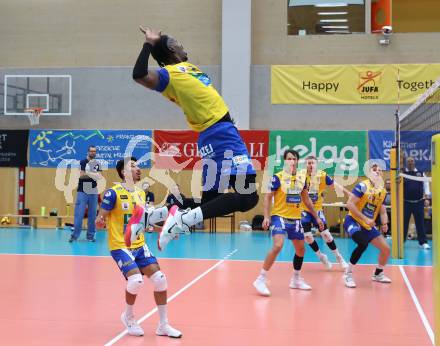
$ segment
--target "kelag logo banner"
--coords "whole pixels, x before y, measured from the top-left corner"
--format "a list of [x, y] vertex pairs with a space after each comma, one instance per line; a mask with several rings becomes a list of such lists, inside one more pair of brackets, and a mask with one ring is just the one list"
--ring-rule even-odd
[[311, 66], [291, 65], [274, 65], [271, 69], [271, 98], [273, 104], [395, 104], [399, 102], [409, 104], [415, 102], [419, 96], [433, 85], [440, 75], [440, 64], [397, 64], [393, 65], [315, 65]]
[[363, 170], [366, 159], [367, 131], [271, 131], [269, 142], [269, 155], [273, 155], [276, 170], [282, 169], [283, 154], [286, 149], [293, 149], [298, 151], [301, 159], [305, 159], [307, 156], [312, 155], [318, 158], [320, 168], [326, 170], [329, 174], [342, 176], [347, 175], [363, 175]]
[[[132, 151], [129, 147], [130, 154], [139, 159], [144, 158], [140, 163], [140, 167], [148, 168], [151, 167], [151, 142], [152, 130], [31, 130], [29, 134], [29, 138], [30, 158], [29, 163], [31, 167], [57, 167], [62, 160], [75, 160], [79, 161], [86, 158], [89, 145], [96, 146], [97, 152], [96, 159], [108, 164], [108, 168], [114, 168], [118, 160], [123, 158], [129, 144], [132, 139], [132, 144], [136, 144]], [[150, 140], [135, 141], [135, 136], [144, 136], [144, 138]]]

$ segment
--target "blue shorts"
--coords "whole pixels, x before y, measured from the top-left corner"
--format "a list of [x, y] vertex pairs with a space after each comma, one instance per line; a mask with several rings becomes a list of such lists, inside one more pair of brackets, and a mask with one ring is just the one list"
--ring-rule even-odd
[[131, 270], [137, 268], [143, 268], [149, 265], [158, 263], [156, 257], [151, 253], [146, 244], [142, 245], [144, 246], [133, 249], [122, 249], [112, 250], [111, 253], [112, 258], [114, 259], [124, 276]]
[[345, 218], [344, 225], [344, 229], [346, 233], [348, 233], [350, 237], [356, 232], [361, 232], [367, 235], [368, 239], [369, 242], [381, 235], [381, 232], [375, 227], [374, 227], [370, 230], [368, 230], [363, 227], [354, 219], [350, 216], [348, 214]]
[[[301, 221], [303, 225], [311, 223], [313, 227], [318, 228], [318, 225], [315, 218], [314, 218], [312, 214], [306, 211], [303, 211], [302, 213], [302, 217]], [[320, 219], [323, 221], [324, 225], [324, 229], [327, 229], [327, 224], [325, 216], [323, 211], [321, 210], [317, 212], [317, 213]]]
[[289, 219], [285, 218], [275, 215], [271, 216], [271, 224], [270, 228], [272, 236], [278, 234], [287, 235], [289, 240], [304, 240], [304, 234], [300, 219]]
[[[207, 191], [218, 190], [222, 192], [226, 189], [230, 187], [228, 178], [230, 175], [249, 174], [256, 174], [248, 151], [237, 129], [233, 123], [228, 121], [222, 121], [216, 123], [200, 133], [198, 140], [198, 147], [202, 160], [203, 167], [202, 176], [203, 191]], [[227, 177], [222, 179], [220, 177]]]

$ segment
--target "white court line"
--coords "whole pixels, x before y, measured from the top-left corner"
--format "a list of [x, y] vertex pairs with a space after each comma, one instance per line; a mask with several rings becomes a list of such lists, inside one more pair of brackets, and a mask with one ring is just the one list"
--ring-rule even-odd
[[403, 267], [404, 266], [399, 266], [400, 271], [408, 289], [414, 303], [421, 319], [424, 326], [433, 345], [434, 345], [434, 335], [433, 331], [425, 314], [421, 305], [409, 280]]
[[[38, 254], [28, 253], [24, 254], [16, 253], [0, 253], [0, 256], [5, 255], [28, 256], [36, 256], [59, 257], [73, 257], [96, 258], [111, 258], [111, 255], [85, 255], [63, 254]], [[205, 261], [218, 261], [220, 258], [203, 258], [179, 257], [181, 258], [173, 257], [164, 257], [154, 256], [159, 260], [182, 260]], [[387, 264], [387, 267], [397, 267], [401, 266], [406, 267], [411, 267], [430, 268], [434, 265], [423, 265], [401, 264]], [[253, 262], [262, 263], [265, 259], [231, 259], [224, 257], [223, 259], [234, 262]], [[375, 261], [374, 263], [361, 263], [355, 264], [358, 266], [367, 266], [378, 265]], [[304, 264], [319, 264], [322, 262], [316, 261], [304, 261]], [[277, 258], [277, 263], [292, 263], [292, 260], [278, 260]], [[331, 262], [335, 265], [338, 265], [338, 262]]]
[[[212, 271], [225, 262], [229, 258], [236, 253], [239, 249], [235, 249], [221, 260], [219, 261], [204, 272], [198, 276], [175, 293], [169, 298], [168, 297], [167, 303], [169, 303], [205, 276]], [[111, 340], [104, 345], [106, 346], [110, 346], [114, 344], [127, 334], [127, 330], [125, 330], [119, 334]], [[139, 324], [143, 322], [157, 312], [157, 307], [150, 311], [136, 322], [140, 323]]]

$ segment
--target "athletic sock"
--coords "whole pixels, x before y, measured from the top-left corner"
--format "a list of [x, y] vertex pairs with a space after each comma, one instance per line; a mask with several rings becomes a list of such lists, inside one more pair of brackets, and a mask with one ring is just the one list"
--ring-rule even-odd
[[317, 255], [319, 257], [321, 253], [318, 245], [315, 239], [313, 242], [308, 245], [312, 248], [312, 249]]
[[293, 266], [295, 271], [298, 271], [298, 276], [302, 266], [304, 257], [301, 257], [295, 254], [294, 257], [293, 262]]
[[157, 305], [159, 315], [160, 319], [160, 324], [163, 325], [168, 323], [167, 310], [167, 306], [166, 304], [164, 305]]
[[384, 266], [380, 265], [378, 265], [375, 270], [374, 275], [376, 276], [383, 272], [384, 268]]
[[335, 251], [336, 250], [337, 252], [337, 248], [334, 240], [332, 239], [331, 241], [326, 243], [329, 248], [333, 251]]
[[129, 317], [133, 317], [134, 316], [133, 305], [130, 305], [126, 303], [125, 314], [125, 316]]

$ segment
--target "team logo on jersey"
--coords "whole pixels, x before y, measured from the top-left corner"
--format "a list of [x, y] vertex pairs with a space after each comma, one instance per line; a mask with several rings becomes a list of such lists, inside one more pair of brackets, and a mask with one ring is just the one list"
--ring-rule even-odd
[[122, 210], [129, 210], [130, 205], [128, 204], [130, 203], [124, 202], [123, 202], [121, 206], [122, 208]]
[[128, 196], [126, 195], [120, 195], [120, 199], [122, 199], [127, 200], [128, 198]]
[[107, 197], [111, 197], [112, 194], [110, 190], [106, 192], [104, 196]]
[[190, 75], [191, 75], [197, 79], [201, 82], [206, 86], [210, 86], [212, 83], [210, 77], [204, 73], [200, 72], [196, 72], [194, 73], [190, 73]]

